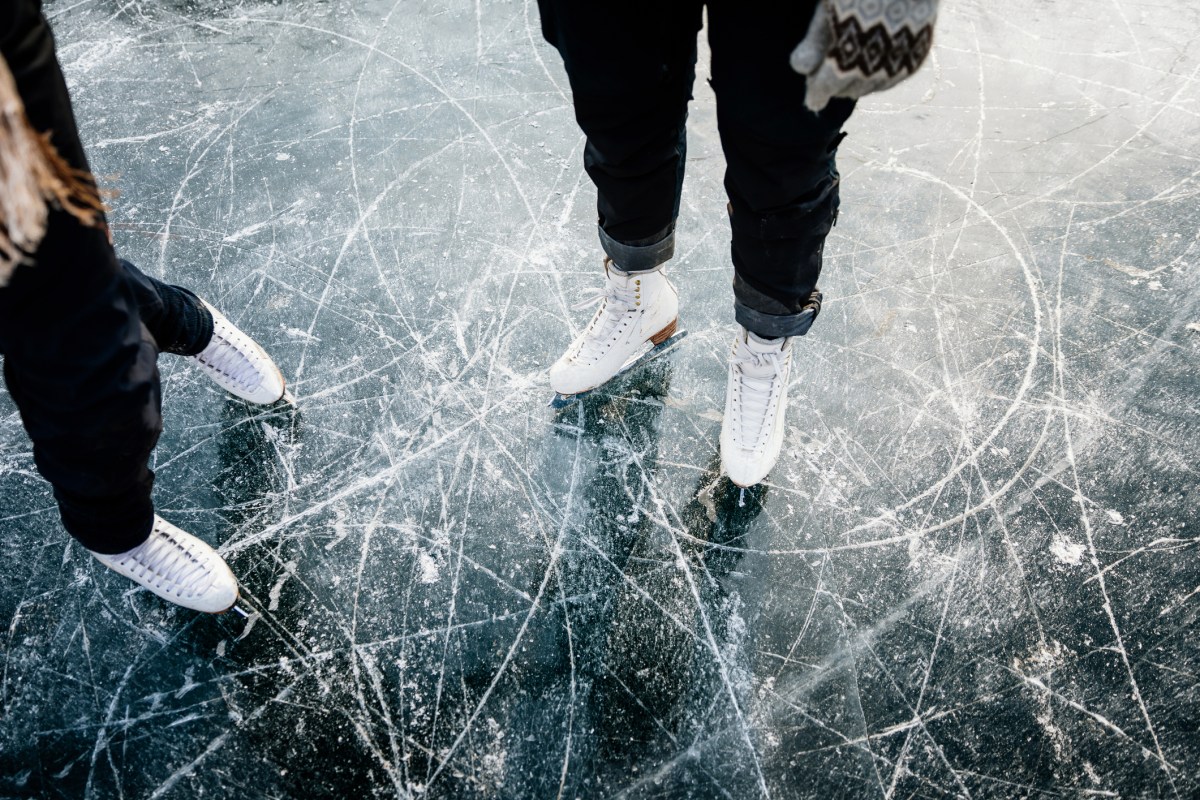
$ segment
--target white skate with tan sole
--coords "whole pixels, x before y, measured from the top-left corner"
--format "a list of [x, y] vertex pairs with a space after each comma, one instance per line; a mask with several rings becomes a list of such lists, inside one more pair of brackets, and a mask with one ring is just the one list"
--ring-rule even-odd
[[587, 301], [585, 306], [600, 301], [600, 306], [589, 323], [552, 367], [549, 374], [551, 387], [557, 394], [550, 404], [560, 409], [616, 377], [672, 349], [687, 334], [678, 328], [678, 292], [661, 271], [626, 274], [606, 260], [605, 286], [602, 293]]

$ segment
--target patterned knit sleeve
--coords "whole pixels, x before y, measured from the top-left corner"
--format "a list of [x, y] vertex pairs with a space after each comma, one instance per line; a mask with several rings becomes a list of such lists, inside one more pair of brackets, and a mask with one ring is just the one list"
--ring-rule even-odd
[[834, 96], [857, 97], [889, 88], [914, 74], [930, 52], [937, 11], [937, 0], [821, 0], [804, 39], [792, 54], [792, 67], [808, 78], [809, 88], [806, 104], [814, 110], [820, 110]]

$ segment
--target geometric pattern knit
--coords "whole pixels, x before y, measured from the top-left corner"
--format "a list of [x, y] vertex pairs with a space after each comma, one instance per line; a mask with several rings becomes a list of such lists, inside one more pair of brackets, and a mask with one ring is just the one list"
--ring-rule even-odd
[[845, 74], [857, 73], [864, 78], [887, 78], [898, 82], [916, 72], [930, 51], [937, 9], [935, 0], [825, 0], [833, 33], [833, 47], [830, 53], [836, 63], [838, 72]]

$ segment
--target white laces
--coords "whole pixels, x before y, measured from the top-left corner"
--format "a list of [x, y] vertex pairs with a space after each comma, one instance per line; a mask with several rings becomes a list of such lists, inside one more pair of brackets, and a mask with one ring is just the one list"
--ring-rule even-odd
[[117, 563], [134, 574], [135, 579], [154, 584], [158, 588], [181, 597], [198, 596], [207, 591], [213, 584], [217, 573], [207, 564], [168, 532], [156, 527], [146, 542], [125, 554]]
[[734, 418], [739, 424], [733, 426], [734, 439], [740, 446], [755, 449], [764, 446], [771, 432], [771, 426], [767, 424], [771, 410], [779, 395], [781, 378], [786, 368], [786, 355], [781, 351], [775, 350], [764, 352], [755, 350], [739, 338], [731, 360], [733, 375], [737, 383], [735, 398], [740, 408]]
[[261, 384], [263, 376], [258, 368], [242, 351], [249, 348], [239, 348], [232, 334], [215, 325], [211, 343], [197, 356], [198, 360], [223, 374], [247, 391], [254, 391]]
[[600, 307], [589, 324], [588, 335], [582, 338], [579, 350], [575, 355], [576, 360], [587, 363], [597, 361], [611, 346], [612, 340], [620, 330], [622, 321], [639, 310], [637, 305], [639, 292], [637, 284], [633, 281], [606, 280], [605, 288], [571, 307], [574, 310], [582, 310], [600, 302]]

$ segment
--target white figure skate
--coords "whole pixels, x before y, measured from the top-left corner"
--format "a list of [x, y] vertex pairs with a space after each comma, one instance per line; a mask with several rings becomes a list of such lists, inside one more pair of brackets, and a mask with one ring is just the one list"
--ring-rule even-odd
[[223, 613], [233, 607], [238, 598], [238, 584], [230, 569], [218, 553], [207, 544], [164, 520], [156, 515], [149, 539], [137, 547], [116, 555], [91, 553], [102, 564], [148, 589], [163, 599], [189, 609], [209, 613]]
[[742, 487], [754, 486], [763, 480], [774, 466], [781, 451], [792, 353], [791, 340], [787, 338], [763, 339], [739, 326], [733, 345], [729, 367], [726, 400], [720, 440], [722, 467], [733, 483]]
[[550, 383], [557, 395], [552, 405], [562, 407], [620, 374], [673, 347], [685, 334], [678, 330], [678, 292], [661, 271], [626, 274], [606, 259], [606, 282], [602, 293], [585, 304], [600, 301], [600, 306], [588, 325], [550, 369]]
[[207, 302], [202, 301], [212, 314], [214, 325], [212, 338], [208, 346], [193, 358], [203, 372], [223, 388], [236, 396], [253, 403], [267, 405], [284, 398], [285, 384], [282, 374], [269, 355], [252, 339], [240, 330]]

